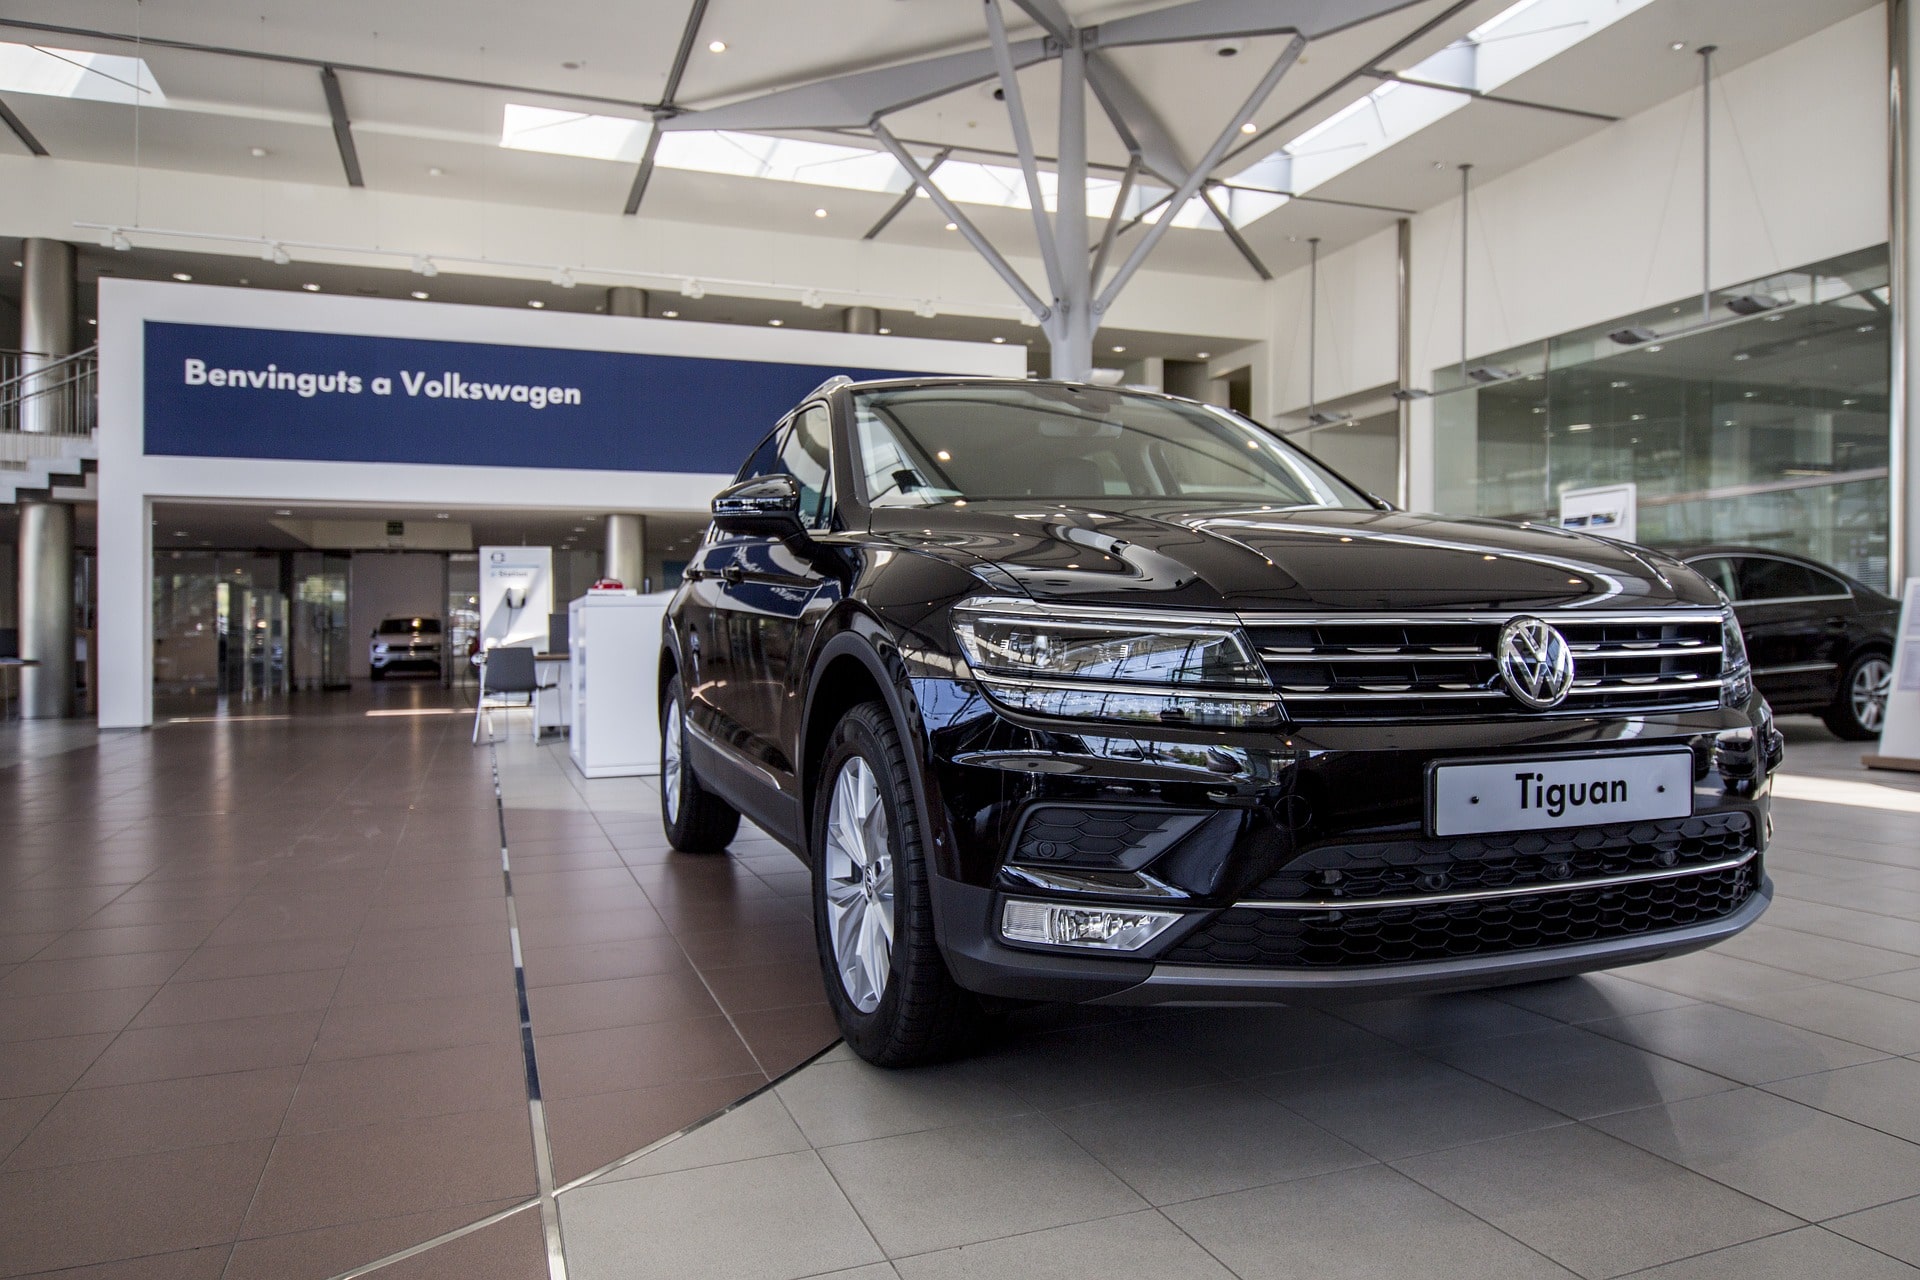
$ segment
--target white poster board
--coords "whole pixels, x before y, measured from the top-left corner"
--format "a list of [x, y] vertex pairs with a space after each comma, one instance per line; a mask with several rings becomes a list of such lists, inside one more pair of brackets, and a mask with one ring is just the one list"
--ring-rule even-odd
[[1864, 760], [1871, 766], [1920, 770], [1920, 576], [1906, 581], [1894, 656], [1893, 676], [1877, 755], [1868, 755]]
[[483, 648], [529, 644], [538, 649], [545, 648], [553, 605], [552, 576], [552, 548], [545, 546], [483, 546], [478, 549], [480, 641]]
[[1629, 542], [1637, 541], [1637, 484], [1625, 484], [1562, 491], [1560, 499], [1560, 523], [1563, 528], [1576, 529], [1603, 537]]

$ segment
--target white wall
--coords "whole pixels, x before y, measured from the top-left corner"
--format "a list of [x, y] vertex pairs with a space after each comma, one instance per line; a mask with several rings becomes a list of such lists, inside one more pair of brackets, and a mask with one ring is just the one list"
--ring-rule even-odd
[[[1700, 286], [1700, 96], [1697, 90], [1614, 124], [1568, 147], [1474, 188], [1471, 202], [1468, 347], [1477, 356], [1698, 294]], [[1887, 173], [1885, 13], [1874, 8], [1717, 78], [1714, 105], [1713, 284], [1722, 287], [1880, 243], [1887, 239]], [[1395, 371], [1395, 234], [1389, 230], [1322, 258], [1318, 396], [1323, 401], [1393, 382]], [[1458, 361], [1460, 207], [1456, 199], [1415, 217], [1412, 253], [1412, 348], [1415, 385], [1429, 386], [1434, 368]], [[1271, 354], [1276, 411], [1294, 410], [1306, 401], [1306, 271], [1296, 271], [1273, 285], [1275, 328]], [[1414, 507], [1433, 501], [1432, 405], [1416, 403], [1411, 450]]]
[[365, 679], [369, 673], [368, 637], [382, 619], [393, 616], [418, 616], [444, 619], [446, 608], [444, 555], [426, 553], [396, 553], [360, 551], [353, 554], [350, 567], [348, 635], [350, 675]]

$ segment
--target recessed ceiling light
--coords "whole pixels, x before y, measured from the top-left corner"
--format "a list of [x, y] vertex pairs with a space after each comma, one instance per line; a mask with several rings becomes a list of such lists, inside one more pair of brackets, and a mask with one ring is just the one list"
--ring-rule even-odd
[[439, 177], [444, 176], [445, 170], [439, 166], [430, 166], [427, 170], [428, 175], [432, 177]]
[[265, 147], [255, 146], [250, 149], [250, 155], [255, 158], [265, 158], [269, 153]]
[[1210, 358], [1210, 352], [1204, 351], [1196, 352], [1196, 358], [1203, 360]]
[[187, 531], [175, 531], [173, 536], [183, 538], [188, 536]]
[[88, 325], [93, 326], [97, 325], [97, 320], [90, 316], [87, 320]]
[[1007, 340], [1002, 336], [992, 336], [991, 341], [996, 344], [1003, 344]]
[[1670, 44], [1671, 51], [1677, 52], [1684, 51], [1686, 46], [1684, 41], [1675, 41]]
[[769, 326], [778, 327], [783, 326], [784, 322], [781, 318], [773, 318], [768, 321]]
[[529, 307], [536, 309], [543, 309], [546, 305], [543, 300], [533, 299], [528, 302]]
[[1248, 121], [1241, 126], [1241, 133], [1250, 135], [1258, 132], [1258, 127], [1253, 121]]
[[571, 531], [575, 533], [583, 533], [586, 531], [584, 526], [575, 526]]
[[302, 284], [301, 288], [305, 291], [312, 292], [316, 292], [320, 291], [321, 287], [318, 283], [310, 282]]
[[958, 224], [950, 221], [945, 224], [945, 230], [952, 232], [958, 230]]
[[816, 208], [814, 211], [814, 217], [823, 219], [828, 216], [828, 211], [824, 208]]
[[411, 291], [410, 296], [417, 300], [427, 300], [430, 296], [427, 291], [419, 290]]
[[725, 41], [717, 39], [709, 42], [708, 47], [709, 51], [716, 54], [724, 53], [728, 47]]
[[250, 279], [246, 277], [239, 277], [237, 283], [240, 285], [245, 286], [250, 284]]
[[450, 518], [450, 514], [446, 512], [435, 512], [435, 518], [441, 520], [445, 520]]
[[172, 277], [175, 281], [186, 282], [190, 282], [192, 278], [191, 274], [186, 272], [173, 272]]
[[662, 312], [662, 316], [669, 319], [678, 318], [680, 313], [677, 310], [669, 309]]
[[888, 327], [879, 327], [876, 332], [881, 335], [890, 335], [893, 331]]
[[1124, 345], [1116, 345], [1111, 348], [1113, 353], [1118, 354], [1124, 353], [1127, 349]]

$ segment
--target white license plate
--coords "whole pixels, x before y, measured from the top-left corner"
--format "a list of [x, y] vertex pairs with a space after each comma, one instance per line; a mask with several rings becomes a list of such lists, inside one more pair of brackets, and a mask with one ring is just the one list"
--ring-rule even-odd
[[1546, 759], [1435, 765], [1430, 772], [1430, 810], [1435, 836], [1562, 828], [1691, 816], [1693, 756], [1688, 750], [1587, 755]]

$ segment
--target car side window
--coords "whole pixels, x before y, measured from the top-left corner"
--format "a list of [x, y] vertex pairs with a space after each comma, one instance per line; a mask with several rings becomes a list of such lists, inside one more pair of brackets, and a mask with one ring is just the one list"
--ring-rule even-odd
[[1822, 596], [1851, 596], [1851, 589], [1844, 581], [1833, 575], [1817, 570], [1808, 570], [1809, 574], [1813, 578], [1815, 586], [1814, 594]]
[[1720, 557], [1713, 557], [1688, 562], [1690, 566], [1732, 600], [1739, 600], [1738, 587], [1731, 564], [1727, 559]]
[[831, 522], [833, 505], [830, 416], [824, 405], [807, 406], [793, 421], [792, 428], [781, 444], [777, 469], [792, 474], [799, 483], [801, 494], [801, 521], [809, 529], [825, 529]]
[[786, 427], [784, 422], [770, 433], [754, 451], [736, 476], [736, 483], [783, 469], [780, 463], [780, 446]]
[[1758, 556], [1736, 558], [1736, 580], [1740, 589], [1735, 598], [1743, 602], [1790, 599], [1827, 594], [1812, 571], [1801, 565], [1788, 561]]

